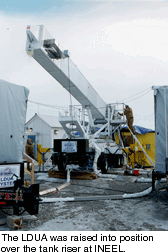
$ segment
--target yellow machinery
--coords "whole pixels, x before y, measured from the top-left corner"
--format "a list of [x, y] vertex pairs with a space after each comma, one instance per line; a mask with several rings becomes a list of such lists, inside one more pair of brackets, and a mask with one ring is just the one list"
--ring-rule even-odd
[[37, 157], [38, 161], [38, 166], [42, 166], [40, 165], [44, 163], [44, 155], [48, 152], [50, 152], [50, 148], [42, 148], [42, 146], [40, 143], [37, 147], [38, 153]]
[[[131, 135], [131, 133], [127, 131], [123, 132], [121, 132], [122, 138], [124, 140], [125, 146], [122, 151], [126, 153], [126, 156], [127, 164], [133, 168], [138, 167], [152, 167], [152, 165], [142, 150], [142, 149], [136, 141], [135, 139], [133, 145], [132, 143], [130, 144], [128, 140], [130, 139]], [[155, 132], [147, 132], [149, 133], [141, 134], [136, 133], [135, 135], [138, 140], [147, 154], [153, 162], [154, 164], [155, 162]], [[117, 134], [116, 137], [116, 142], [119, 143], [119, 138]]]

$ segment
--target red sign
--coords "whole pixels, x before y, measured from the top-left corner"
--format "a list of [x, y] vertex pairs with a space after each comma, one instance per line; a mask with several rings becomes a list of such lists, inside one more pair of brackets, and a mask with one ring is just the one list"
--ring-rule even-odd
[[18, 195], [17, 193], [5, 193], [1, 192], [0, 195], [0, 200], [13, 200], [17, 201], [15, 200], [19, 201], [23, 201], [22, 195]]

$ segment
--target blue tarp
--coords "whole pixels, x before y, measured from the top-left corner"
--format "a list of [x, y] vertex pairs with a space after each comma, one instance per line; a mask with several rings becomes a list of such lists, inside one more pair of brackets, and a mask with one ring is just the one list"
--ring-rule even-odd
[[[145, 128], [141, 126], [135, 126], [137, 125], [133, 126], [133, 127], [135, 131], [135, 133], [142, 134], [151, 133], [149, 132], [154, 132], [154, 130]], [[127, 129], [127, 127], [123, 127], [122, 129]]]

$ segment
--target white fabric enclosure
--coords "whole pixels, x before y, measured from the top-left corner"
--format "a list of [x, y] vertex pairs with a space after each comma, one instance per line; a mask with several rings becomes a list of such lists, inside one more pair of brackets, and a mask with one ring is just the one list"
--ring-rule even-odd
[[23, 155], [22, 155], [24, 148], [24, 130], [26, 118], [27, 102], [29, 91], [27, 88], [1, 80], [0, 81], [0, 163], [15, 163], [23, 161]]
[[161, 172], [166, 173], [168, 172], [166, 162], [167, 164], [168, 154], [168, 86], [155, 86], [153, 87], [154, 91], [154, 95], [155, 115], [155, 170]]

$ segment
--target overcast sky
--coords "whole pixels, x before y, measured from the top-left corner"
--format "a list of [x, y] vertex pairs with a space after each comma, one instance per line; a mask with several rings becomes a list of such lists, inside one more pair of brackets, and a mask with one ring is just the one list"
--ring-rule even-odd
[[[130, 2], [124, 1], [120, 2], [106, 1], [49, 1], [45, 0], [35, 1], [5, 1], [0, 3], [0, 25], [1, 29], [0, 50], [0, 79], [27, 87], [30, 91], [29, 100], [40, 103], [64, 107], [70, 104], [70, 94], [32, 58], [27, 55], [25, 50], [26, 42], [26, 26], [43, 24], [54, 38], [58, 41], [62, 48], [70, 51], [71, 59], [106, 103], [124, 102], [132, 107], [135, 119], [133, 124], [150, 128], [154, 128], [154, 115], [153, 92], [151, 88], [154, 85], [167, 85], [168, 77], [168, 3], [155, 1], [144, 2], [138, 1]], [[39, 112], [45, 114], [56, 114], [57, 110], [41, 106], [28, 102], [27, 121], [36, 113]], [[73, 98], [73, 105], [78, 104]]]

